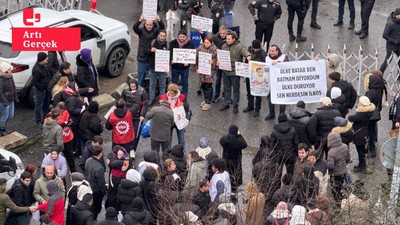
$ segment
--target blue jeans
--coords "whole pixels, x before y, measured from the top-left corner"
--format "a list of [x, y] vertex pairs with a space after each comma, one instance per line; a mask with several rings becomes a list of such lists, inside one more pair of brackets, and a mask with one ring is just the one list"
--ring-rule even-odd
[[225, 100], [224, 101], [223, 105], [229, 106], [232, 96], [232, 88], [233, 90], [233, 106], [236, 107], [237, 107], [239, 102], [240, 96], [240, 76], [232, 75], [234, 76], [228, 76], [224, 73], [223, 73], [224, 93]]
[[[182, 70], [180, 69], [172, 69], [172, 83], [179, 85], [179, 80], [182, 87], [182, 94], [184, 94], [187, 99], [188, 97], [188, 88], [189, 84], [188, 83], [189, 71], [189, 67], [186, 68]], [[179, 75], [181, 75], [181, 79], [179, 79]]]
[[173, 130], [175, 129], [177, 134], [178, 144], [180, 144], [184, 146], [185, 148], [185, 128], [181, 130], [180, 130], [175, 126], [174, 126], [171, 131], [171, 138], [170, 145], [171, 145], [169, 149], [171, 149], [172, 145], [172, 138]]
[[144, 82], [148, 68], [148, 63], [144, 62], [143, 62], [138, 61], [138, 84], [143, 87], [144, 86]]
[[8, 121], [14, 117], [14, 102], [11, 102], [10, 105], [6, 106], [4, 103], [0, 103], [0, 110], [2, 115], [1, 117], [0, 124], [0, 128], [5, 128]]
[[34, 86], [34, 93], [35, 107], [34, 112], [35, 110], [35, 122], [38, 123], [43, 123], [44, 116], [49, 112], [49, 103], [50, 105], [49, 99], [50, 99], [46, 90], [42, 91], [37, 90]]
[[[354, 23], [355, 19], [355, 13], [354, 0], [347, 0], [348, 4], [348, 6], [350, 14], [350, 23]], [[343, 21], [344, 7], [346, 0], [339, 0], [338, 15], [338, 21]]]
[[221, 84], [222, 74], [222, 70], [220, 70], [218, 69], [216, 73], [215, 91], [214, 99], [215, 99], [219, 98], [221, 89]]
[[160, 95], [164, 94], [166, 90], [166, 86], [167, 74], [163, 72], [155, 72], [155, 71], [150, 69], [149, 72], [150, 83], [149, 94], [150, 100], [155, 100], [156, 90], [157, 86], [157, 82], [158, 80], [159, 89], [159, 93]]

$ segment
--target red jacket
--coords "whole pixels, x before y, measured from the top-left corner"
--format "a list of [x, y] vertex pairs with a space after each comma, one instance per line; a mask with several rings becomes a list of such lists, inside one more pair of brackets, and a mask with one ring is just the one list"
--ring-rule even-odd
[[133, 118], [132, 114], [130, 110], [127, 110], [127, 111], [124, 117], [120, 118], [116, 116], [114, 112], [112, 113], [111, 114], [109, 118], [109, 122], [113, 128], [112, 131], [113, 142], [116, 144], [126, 144], [133, 141], [135, 139], [135, 135], [133, 122]]
[[[178, 98], [174, 101], [171, 97], [168, 96], [168, 92], [166, 93], [162, 95], [161, 95], [159, 99], [162, 100], [167, 100], [169, 102], [170, 106], [172, 109], [180, 106], [183, 106], [183, 102], [185, 98], [186, 97], [182, 94], [180, 94]], [[176, 103], [173, 105], [171, 105], [172, 102], [174, 102]]]
[[[64, 198], [63, 198], [59, 200], [54, 204], [53, 214], [50, 216], [49, 217], [51, 221], [52, 222], [56, 222], [57, 224], [58, 225], [64, 225]], [[48, 206], [48, 202], [45, 202], [37, 207], [38, 210], [46, 210], [46, 215], [49, 215], [47, 214]]]
[[59, 118], [58, 123], [63, 129], [63, 143], [67, 143], [73, 140], [74, 136], [74, 135], [71, 129], [69, 128], [71, 127], [66, 125], [69, 124], [70, 116], [68, 111], [67, 110], [63, 110]]

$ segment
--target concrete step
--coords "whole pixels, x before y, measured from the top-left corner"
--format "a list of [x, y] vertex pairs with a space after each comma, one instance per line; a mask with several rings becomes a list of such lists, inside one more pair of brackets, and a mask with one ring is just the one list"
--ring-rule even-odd
[[25, 144], [27, 142], [28, 138], [24, 135], [21, 134], [17, 132], [13, 132], [13, 133], [0, 137], [0, 146], [5, 149], [8, 150], [10, 150]]
[[102, 94], [93, 98], [93, 101], [97, 101], [99, 104], [99, 109], [100, 111], [106, 109], [110, 108], [115, 102], [115, 100], [111, 95], [107, 94]]

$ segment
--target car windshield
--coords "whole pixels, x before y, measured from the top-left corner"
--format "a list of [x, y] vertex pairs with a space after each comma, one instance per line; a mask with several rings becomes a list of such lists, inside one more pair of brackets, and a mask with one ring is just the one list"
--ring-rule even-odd
[[3, 58], [14, 58], [18, 56], [19, 55], [20, 51], [12, 51], [12, 48], [11, 43], [0, 41], [0, 57]]

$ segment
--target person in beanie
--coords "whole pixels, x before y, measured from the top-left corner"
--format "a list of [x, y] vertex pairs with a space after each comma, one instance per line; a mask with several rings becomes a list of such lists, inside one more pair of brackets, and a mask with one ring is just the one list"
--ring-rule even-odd
[[101, 221], [98, 222], [97, 225], [124, 225], [124, 223], [119, 222], [117, 218], [118, 214], [118, 213], [116, 209], [112, 207], [108, 207], [106, 210], [105, 215], [105, 219]]
[[45, 115], [49, 112], [50, 98], [50, 93], [47, 92], [48, 85], [50, 81], [50, 71], [48, 70], [46, 65], [48, 61], [48, 55], [44, 52], [39, 52], [37, 55], [37, 61], [34, 66], [32, 70], [32, 80], [33, 90], [35, 102], [35, 125], [41, 128], [42, 126]]
[[[250, 78], [246, 77], [246, 84], [247, 98], [248, 102], [247, 106], [243, 111], [244, 113], [249, 112], [255, 110], [254, 114], [252, 115], [257, 118], [260, 114], [260, 110], [261, 106], [262, 98], [261, 96], [255, 96], [251, 95], [250, 82]], [[265, 51], [261, 48], [261, 43], [258, 39], [254, 40], [253, 41], [251, 46], [249, 46], [248, 50], [251, 54], [251, 58], [253, 61], [264, 62], [266, 55]], [[254, 97], [256, 101], [254, 106]]]
[[347, 115], [347, 110], [345, 105], [346, 101], [346, 99], [344, 95], [342, 93], [341, 89], [337, 87], [333, 87], [331, 90], [330, 97], [331, 95], [332, 104], [333, 108], [337, 110], [341, 113], [342, 117], [345, 117], [346, 113]]
[[182, 94], [187, 97], [188, 96], [189, 86], [188, 77], [189, 79], [189, 69], [190, 65], [188, 64], [176, 63], [173, 61], [173, 51], [175, 48], [194, 49], [195, 47], [193, 43], [187, 35], [187, 31], [182, 29], [178, 32], [178, 36], [177, 39], [171, 41], [170, 44], [170, 55], [172, 72], [171, 73], [172, 83], [179, 85], [180, 83], [182, 86]]
[[81, 50], [79, 55], [77, 55], [76, 60], [77, 68], [76, 81], [79, 87], [82, 88], [88, 88], [89, 91], [83, 96], [88, 97], [89, 102], [91, 101], [94, 96], [98, 95], [99, 90], [98, 83], [98, 73], [96, 68], [92, 61], [91, 50], [86, 48], [85, 48]]
[[357, 107], [355, 115], [350, 115], [348, 118], [350, 122], [353, 122], [353, 126], [354, 134], [353, 142], [356, 146], [359, 161], [359, 165], [354, 167], [354, 172], [367, 172], [366, 167], [365, 155], [367, 152], [365, 148], [366, 142], [368, 135], [368, 127], [369, 121], [375, 109], [375, 105], [370, 102], [369, 98], [365, 96], [360, 96], [359, 103]]
[[72, 209], [72, 219], [73, 223], [71, 224], [91, 225], [92, 225], [96, 224], [96, 220], [93, 213], [91, 209], [92, 208], [93, 200], [93, 195], [88, 193], [84, 195], [82, 200], [77, 203]]
[[[331, 72], [328, 77], [329, 77], [328, 87], [331, 86], [331, 88], [337, 87], [340, 88], [340, 89], [346, 100], [345, 105], [345, 110], [346, 114], [353, 108], [356, 102], [357, 97], [357, 93], [352, 84], [347, 81], [342, 79], [342, 72]], [[327, 97], [330, 97], [331, 91], [329, 88], [327, 92]], [[328, 61], [332, 63], [333, 63], [333, 59]]]
[[72, 215], [72, 211], [70, 210], [79, 202], [77, 201], [82, 201], [84, 195], [89, 194], [87, 193], [92, 194], [92, 191], [89, 182], [86, 180], [84, 180], [84, 175], [81, 173], [77, 172], [73, 172], [71, 175], [71, 186], [67, 193], [66, 198], [65, 204], [67, 220], [66, 224], [69, 225], [73, 225]]
[[335, 117], [334, 120], [334, 125], [335, 127], [331, 130], [334, 132], [335, 132], [339, 133], [342, 139], [342, 142], [349, 146], [349, 145], [353, 140], [353, 134], [352, 123], [348, 122], [345, 118], [339, 117]]
[[211, 179], [212, 175], [213, 175], [212, 166], [213, 161], [218, 157], [217, 153], [212, 149], [211, 148], [209, 145], [207, 138], [203, 137], [201, 137], [199, 141], [199, 145], [196, 149], [195, 151], [199, 153], [199, 156], [206, 160], [207, 164], [207, 172], [208, 170], [207, 177], [209, 179]]
[[138, 197], [143, 198], [143, 192], [139, 184], [141, 180], [141, 174], [137, 171], [134, 169], [128, 169], [125, 180], [124, 178], [118, 188], [117, 198], [119, 206], [121, 210], [121, 213], [124, 215], [129, 211], [132, 203], [135, 198]]
[[[400, 54], [400, 8], [396, 8], [396, 10], [389, 15], [387, 21], [383, 34], [383, 37], [386, 41], [386, 49], [387, 55], [386, 53], [385, 59], [379, 69], [383, 75], [387, 67], [387, 61], [394, 52], [399, 58]], [[398, 61], [398, 65], [400, 68], [400, 61]]]
[[308, 145], [310, 144], [309, 136], [307, 130], [307, 125], [312, 115], [309, 111], [305, 109], [305, 105], [304, 101], [301, 100], [297, 102], [295, 107], [289, 110], [289, 112], [287, 116], [289, 124], [296, 130], [296, 133], [299, 139], [299, 143], [304, 143]]
[[133, 201], [131, 206], [131, 210], [125, 215], [123, 220], [122, 221], [123, 224], [128, 225], [135, 225], [137, 224], [148, 225], [152, 224], [153, 220], [153, 218], [151, 214], [148, 210], [145, 209], [145, 205], [141, 197], [136, 197]]
[[12, 74], [12, 69], [13, 67], [9, 64], [1, 61], [0, 66], [0, 110], [1, 114], [0, 125], [0, 136], [4, 136], [7, 134], [6, 129], [6, 123], [14, 117], [14, 101], [18, 102], [18, 98], [14, 81]]
[[55, 180], [51, 180], [47, 182], [46, 187], [50, 196], [47, 202], [45, 201], [36, 208], [39, 210], [45, 210], [47, 215], [49, 216], [51, 221], [57, 223], [57, 225], [64, 225], [64, 193], [60, 191], [60, 190], [56, 181]]
[[97, 135], [101, 135], [103, 131], [103, 124], [98, 114], [99, 108], [99, 103], [96, 101], [91, 101], [89, 104], [88, 108], [83, 111], [79, 120], [79, 124], [78, 125], [79, 129], [78, 132], [78, 136], [81, 144], [81, 148], [82, 154], [84, 151], [85, 146], [86, 148], [86, 143], [91, 140]]

